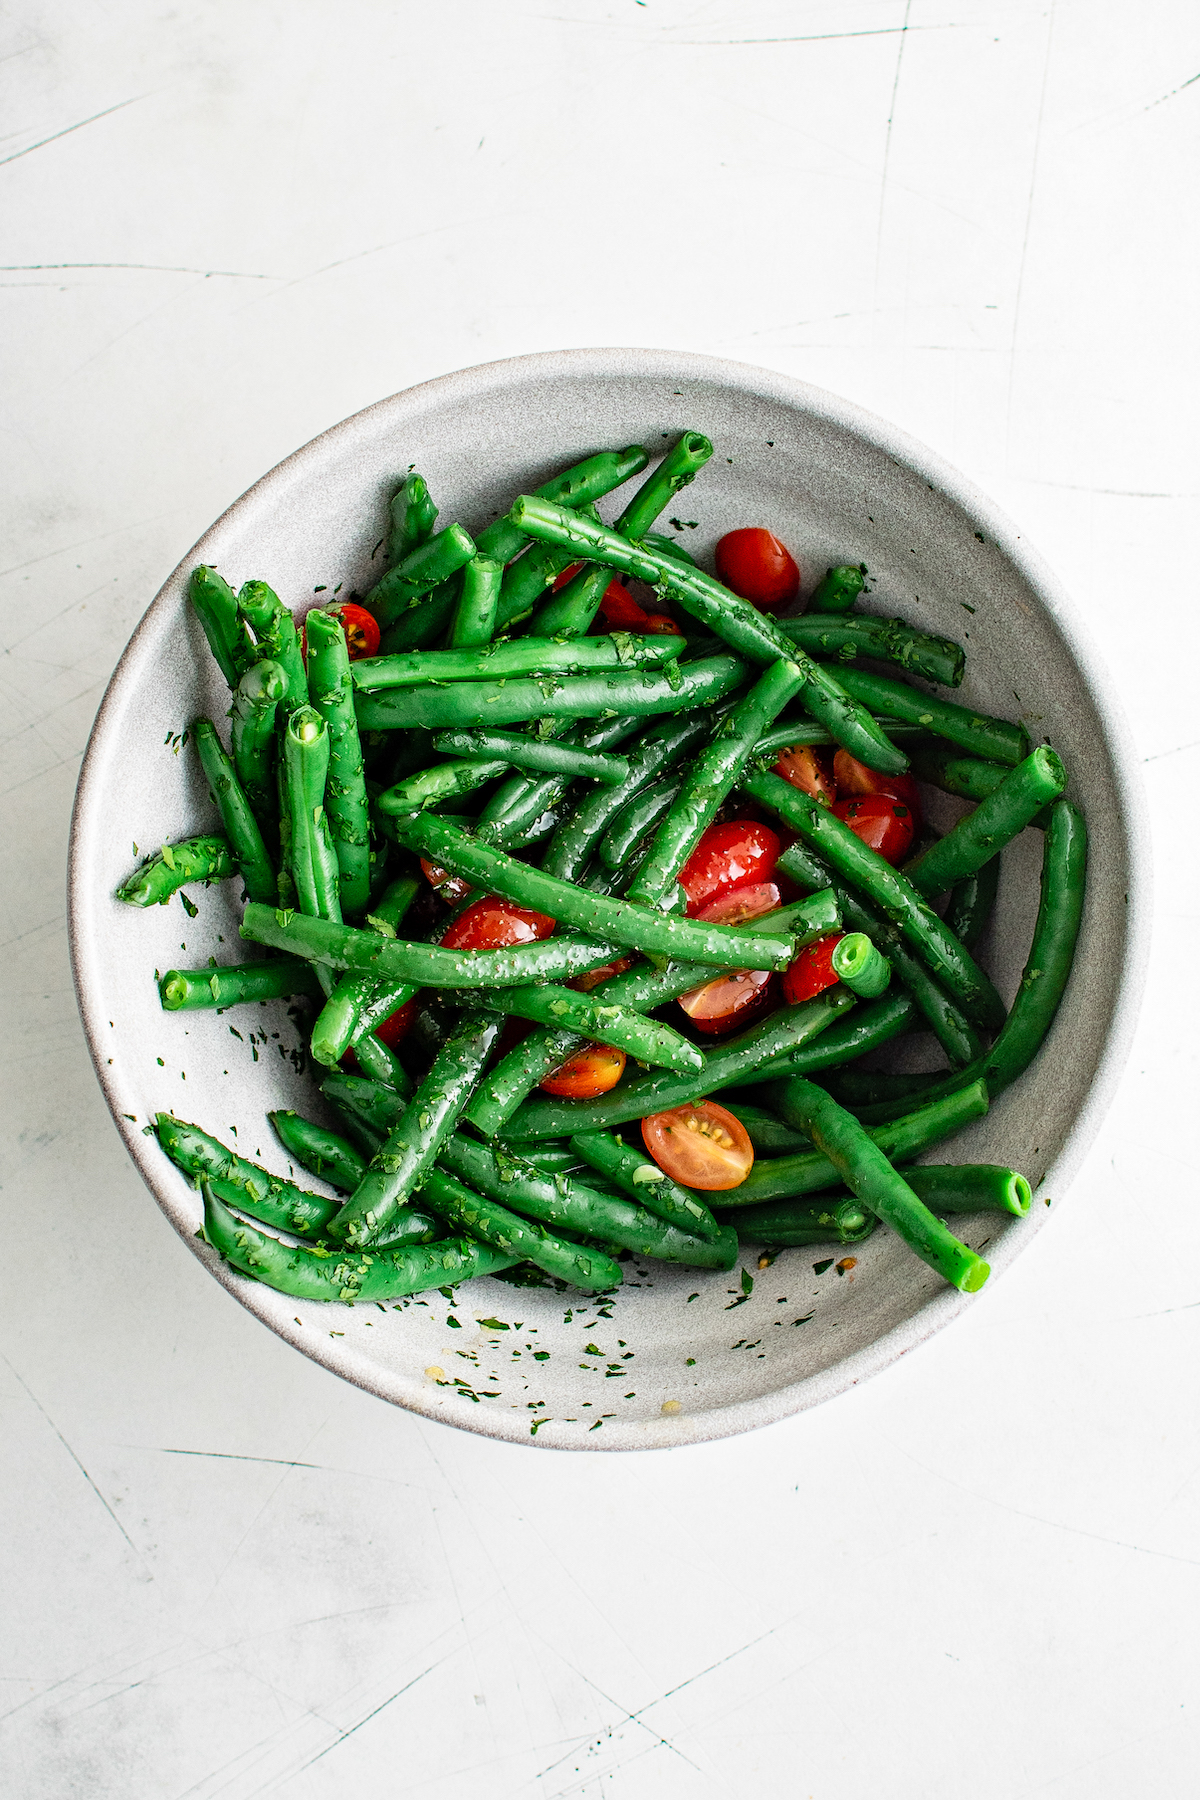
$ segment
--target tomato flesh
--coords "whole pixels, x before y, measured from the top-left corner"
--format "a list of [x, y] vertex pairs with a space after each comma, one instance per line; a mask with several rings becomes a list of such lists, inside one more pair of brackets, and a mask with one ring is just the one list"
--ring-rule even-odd
[[440, 897], [453, 906], [463, 899], [472, 891], [470, 883], [461, 877], [451, 875], [449, 871], [422, 858], [420, 864], [423, 874]]
[[556, 1096], [577, 1099], [592, 1099], [612, 1089], [620, 1079], [626, 1063], [626, 1053], [618, 1048], [591, 1042], [545, 1077], [539, 1085], [542, 1090]]
[[706, 904], [694, 915], [699, 922], [720, 924], [732, 926], [740, 924], [775, 910], [781, 903], [780, 889], [773, 881], [741, 886]]
[[486, 896], [474, 902], [451, 923], [441, 940], [442, 947], [449, 949], [478, 950], [495, 950], [546, 939], [552, 935], [557, 924], [554, 919], [493, 896]]
[[750, 527], [733, 531], [722, 537], [716, 546], [715, 559], [718, 577], [726, 587], [761, 609], [778, 607], [796, 598], [800, 589], [800, 573], [797, 565], [785, 546], [774, 534], [762, 527]]
[[780, 848], [779, 835], [764, 823], [748, 820], [734, 820], [709, 827], [677, 878], [688, 896], [687, 914], [693, 918], [704, 908], [736, 888], [764, 883], [770, 879]]
[[588, 992], [611, 977], [626, 971], [634, 965], [636, 957], [632, 955], [626, 957], [622, 957], [597, 969], [590, 971], [571, 979], [566, 984], [582, 992]]
[[[352, 602], [338, 602], [323, 610], [340, 622], [347, 643], [348, 655], [351, 661], [375, 655], [380, 642], [380, 628], [373, 615], [364, 608]], [[306, 625], [301, 626], [301, 646], [302, 656], [307, 663], [307, 642]]]
[[681, 996], [678, 1003], [699, 1031], [708, 1035], [720, 1035], [748, 1022], [765, 1008], [769, 1000], [772, 977], [769, 971], [738, 970], [724, 972], [715, 979]]
[[741, 1186], [753, 1167], [754, 1151], [744, 1126], [727, 1109], [708, 1099], [649, 1116], [642, 1120], [642, 1137], [648, 1153], [665, 1173], [683, 1185], [703, 1191], [719, 1191]]
[[912, 811], [908, 805], [885, 794], [872, 794], [836, 802], [832, 810], [864, 843], [892, 865], [897, 865], [905, 859], [913, 839], [915, 823]]
[[905, 774], [889, 776], [872, 770], [851, 756], [846, 750], [839, 748], [833, 759], [833, 772], [839, 800], [870, 795], [885, 795], [901, 802], [911, 810], [914, 821], [914, 831], [919, 831], [923, 820], [923, 808], [918, 784], [912, 776]]
[[416, 1016], [417, 1006], [415, 997], [405, 1003], [373, 1028], [373, 1034], [387, 1047], [394, 1050], [411, 1030]]
[[814, 747], [802, 745], [784, 749], [774, 767], [774, 772], [800, 790], [824, 804], [832, 805], [836, 797], [835, 779], [828, 766], [828, 759]]
[[788, 1005], [795, 1005], [812, 998], [831, 986], [836, 985], [839, 979], [832, 969], [832, 954], [845, 933], [838, 932], [829, 934], [801, 950], [784, 974], [782, 980], [783, 995]]

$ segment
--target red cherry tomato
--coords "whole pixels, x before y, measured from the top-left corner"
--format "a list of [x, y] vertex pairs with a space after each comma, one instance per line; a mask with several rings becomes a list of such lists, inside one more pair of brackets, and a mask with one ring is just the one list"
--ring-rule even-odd
[[827, 757], [812, 746], [796, 746], [782, 751], [773, 771], [801, 791], [827, 805], [832, 805], [836, 796], [835, 781], [829, 770]]
[[688, 915], [694, 917], [701, 909], [738, 887], [762, 883], [770, 878], [780, 850], [780, 838], [770, 827], [756, 821], [741, 819], [715, 825], [706, 831], [677, 878], [688, 896]]
[[711, 981], [679, 997], [679, 1004], [699, 1031], [708, 1035], [720, 1035], [749, 1022], [769, 1003], [771, 978], [770, 971], [726, 971]]
[[554, 919], [493, 896], [486, 896], [474, 902], [454, 920], [441, 939], [442, 947], [449, 949], [494, 950], [546, 939], [553, 934], [557, 923]]
[[583, 992], [588, 992], [604, 981], [631, 968], [637, 959], [633, 956], [620, 958], [597, 969], [585, 973], [570, 980], [565, 984]]
[[884, 793], [838, 801], [832, 810], [866, 844], [890, 864], [897, 865], [903, 861], [913, 840], [915, 823], [912, 812], [908, 805]]
[[626, 1053], [617, 1047], [591, 1043], [583, 1048], [540, 1082], [541, 1089], [553, 1095], [575, 1099], [592, 1099], [608, 1091], [617, 1084], [625, 1067]]
[[584, 566], [582, 562], [574, 562], [569, 565], [556, 576], [553, 582], [551, 592], [558, 592], [563, 587], [567, 585]]
[[783, 996], [789, 1005], [795, 1005], [810, 999], [839, 981], [832, 968], [832, 953], [844, 934], [839, 932], [830, 934], [801, 950], [782, 977]]
[[648, 630], [646, 612], [619, 582], [611, 581], [600, 604], [599, 613], [607, 630], [622, 630], [635, 633], [644, 633]]
[[800, 574], [796, 563], [782, 542], [765, 528], [751, 527], [730, 532], [721, 538], [716, 547], [715, 558], [718, 577], [729, 588], [761, 609], [778, 607], [796, 598], [800, 589]]
[[914, 820], [914, 831], [919, 831], [923, 820], [923, 808], [918, 784], [910, 774], [884, 775], [872, 770], [851, 756], [846, 750], [839, 748], [833, 759], [833, 771], [839, 799], [884, 794], [900, 801], [911, 809]]
[[[378, 650], [380, 639], [380, 628], [374, 617], [364, 608], [352, 602], [338, 602], [324, 609], [329, 615], [338, 619], [346, 639], [350, 661], [374, 655]], [[301, 633], [302, 656], [307, 662], [307, 641], [306, 626], [302, 624]]]
[[704, 1191], [726, 1190], [741, 1185], [754, 1165], [754, 1151], [744, 1126], [728, 1110], [708, 1099], [643, 1118], [642, 1137], [649, 1155], [673, 1179], [687, 1186]]
[[737, 925], [775, 910], [781, 903], [780, 889], [773, 881], [739, 887], [702, 907], [694, 916], [701, 922]]
[[423, 874], [440, 897], [453, 906], [463, 899], [472, 891], [470, 883], [463, 878], [451, 875], [447, 870], [422, 858], [420, 864]]
[[413, 1025], [416, 1015], [416, 997], [404, 1004], [373, 1028], [373, 1034], [387, 1047], [394, 1050], [401, 1041], [407, 1036]]

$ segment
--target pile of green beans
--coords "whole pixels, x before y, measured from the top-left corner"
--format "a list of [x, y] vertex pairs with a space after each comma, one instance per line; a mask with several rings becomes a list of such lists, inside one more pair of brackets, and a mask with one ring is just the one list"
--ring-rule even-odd
[[[739, 1246], [859, 1245], [882, 1225], [954, 1288], [976, 1292], [989, 1268], [946, 1218], [1029, 1214], [1030, 1182], [1012, 1168], [916, 1161], [976, 1118], [1028, 1067], [1050, 1030], [1068, 981], [1083, 910], [1087, 836], [1060, 757], [1015, 722], [930, 694], [920, 682], [957, 690], [967, 665], [962, 645], [863, 609], [867, 567], [851, 560], [828, 569], [797, 616], [775, 618], [721, 585], [655, 523], [714, 456], [709, 438], [687, 430], [655, 462], [642, 446], [598, 451], [550, 477], [481, 529], [445, 515], [415, 467], [396, 486], [361, 602], [378, 628], [378, 651], [354, 661], [336, 601], [299, 619], [263, 580], [235, 588], [212, 566], [192, 572], [189, 605], [230, 691], [229, 728], [202, 716], [186, 732], [214, 805], [206, 830], [154, 850], [116, 892], [141, 908], [230, 879], [242, 892], [240, 934], [255, 956], [155, 974], [165, 1013], [290, 1003], [308, 1031], [326, 1120], [283, 1108], [268, 1115], [282, 1152], [333, 1192], [311, 1192], [165, 1111], [153, 1126], [163, 1150], [200, 1192], [206, 1241], [239, 1273], [303, 1300], [381, 1302], [525, 1264], [544, 1281], [611, 1295], [630, 1255], [719, 1273], [735, 1267]], [[964, 802], [963, 816], [899, 871], [775, 766], [785, 748], [839, 746], [885, 781], [907, 772]], [[694, 916], [679, 876], [711, 827], [747, 814], [789, 832], [772, 876], [805, 896], [736, 925]], [[711, 1195], [686, 1186], [644, 1151], [638, 1126], [654, 1114], [723, 1105], [756, 1158], [735, 1186]], [[793, 1005], [782, 1001], [734, 1037], [703, 1037], [673, 1003], [735, 971], [776, 979], [806, 947], [836, 934], [830, 987]], [[1030, 825], [1044, 834], [1040, 905], [1025, 975], [1008, 1010], [980, 962], [1005, 847]], [[597, 613], [613, 580], [641, 582], [684, 617], [678, 636], [596, 629]], [[552, 1078], [595, 1044], [631, 1059], [611, 1091], [565, 1099]], [[861, 1068], [861, 1059], [914, 1032], [927, 1032], [944, 1062], [925, 1077]], [[499, 907], [514, 935], [495, 949], [455, 929], [485, 930]], [[635, 475], [643, 479], [607, 526], [597, 505]], [[505, 1020], [532, 1025], [514, 1044]]]

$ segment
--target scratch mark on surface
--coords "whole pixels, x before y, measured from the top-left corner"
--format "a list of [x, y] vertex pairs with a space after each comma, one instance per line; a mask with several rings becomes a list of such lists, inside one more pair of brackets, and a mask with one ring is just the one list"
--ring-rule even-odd
[[768, 45], [819, 42], [901, 35], [913, 31], [937, 31], [965, 28], [960, 24], [951, 22], [909, 27], [906, 10], [905, 23], [898, 26], [809, 35], [742, 39], [686, 40], [666, 40], [666, 47], [684, 46], [693, 47], [719, 47], [763, 44]]
[[175, 516], [174, 511], [169, 511], [98, 534], [48, 551], [23, 563], [0, 570], [0, 578], [34, 567], [44, 562], [79, 549], [86, 548], [128, 531], [138, 530]]
[[1030, 180], [1013, 311], [1006, 418], [1006, 456], [1011, 444], [1015, 367], [1018, 349], [1020, 317], [1039, 164], [1055, 23], [1055, 0], [1051, 0], [1040, 95], [1035, 133]]
[[457, 1653], [459, 1646], [455, 1646], [409, 1681], [350, 1727], [339, 1732], [339, 1736], [296, 1771], [296, 1775], [301, 1775], [334, 1750], [338, 1749], [345, 1741], [374, 1719], [396, 1700], [412, 1689], [429, 1674], [441, 1666]]
[[147, 265], [118, 262], [65, 262], [21, 265], [0, 265], [0, 272], [30, 272], [72, 270], [105, 270], [172, 273], [266, 281], [279, 280], [283, 277], [262, 273], [163, 265]]
[[61, 130], [21, 150], [0, 159], [0, 166], [19, 159], [61, 138], [150, 96], [145, 93], [126, 100]]
[[[1180, 754], [1200, 746], [1200, 738], [1177, 747], [1147, 756], [1143, 760], [1147, 763]], [[1140, 1315], [1144, 1316], [1158, 1316], [1156, 1315]]]
[[6, 1356], [2, 1358], [13, 1376], [50, 1427], [135, 1556], [145, 1565], [140, 1552], [134, 1544], [119, 1519], [80, 1459], [58, 1427], [19, 1373]]
[[1176, 491], [1122, 490], [1096, 486], [1055, 481], [1032, 477], [1015, 476], [1014, 479], [1025, 480], [1031, 485], [1041, 485], [1063, 490], [1090, 493], [1106, 496], [1157, 499], [1191, 499], [1197, 497], [1196, 491]]
[[1189, 88], [1200, 80], [1200, 71], [1187, 80], [1143, 109], [1147, 112], [1154, 109]]
[[883, 162], [881, 176], [873, 297], [876, 305], [878, 301], [881, 268], [884, 221], [892, 135], [906, 39], [908, 32], [912, 0], [906, 0], [903, 25], [892, 30], [898, 30], [900, 38], [886, 128]]
[[[169, 1455], [230, 1460], [290, 1468], [300, 1468], [338, 1473], [346, 1473], [326, 1465], [318, 1465], [301, 1461], [181, 1448], [161, 1447], [152, 1447], [155, 1453]], [[130, 1448], [145, 1448], [141, 1446], [130, 1446]]]

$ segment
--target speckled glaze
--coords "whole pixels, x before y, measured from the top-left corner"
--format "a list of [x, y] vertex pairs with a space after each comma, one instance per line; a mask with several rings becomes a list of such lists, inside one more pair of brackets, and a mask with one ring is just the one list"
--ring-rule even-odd
[[[678, 503], [687, 547], [703, 559], [728, 528], [767, 523], [794, 549], [808, 587], [832, 561], [866, 560], [875, 588], [868, 606], [966, 642], [969, 671], [959, 699], [1026, 723], [1035, 741], [1048, 736], [1065, 759], [1092, 833], [1088, 896], [1074, 973], [1050, 1037], [1034, 1066], [983, 1119], [929, 1159], [1001, 1161], [1022, 1169], [1037, 1188], [1029, 1220], [960, 1220], [962, 1235], [986, 1253], [996, 1280], [1061, 1199], [1100, 1122], [1127, 1052], [1142, 988], [1148, 932], [1148, 857], [1137, 773], [1117, 700], [1057, 582], [1013, 526], [963, 478], [906, 435], [836, 397], [775, 373], [680, 352], [612, 349], [547, 353], [464, 370], [384, 400], [325, 433], [262, 479], [189, 552], [146, 613], [114, 673], [97, 718], [80, 778], [73, 825], [69, 894], [75, 981], [90, 1048], [113, 1117], [144, 1180], [186, 1244], [230, 1293], [289, 1343], [354, 1384], [425, 1416], [515, 1442], [557, 1448], [651, 1449], [721, 1437], [777, 1420], [839, 1393], [912, 1348], [967, 1307], [988, 1303], [953, 1293], [882, 1228], [859, 1250], [853, 1274], [813, 1273], [820, 1250], [790, 1249], [764, 1270], [746, 1253], [754, 1291], [745, 1299], [741, 1278], [629, 1262], [622, 1292], [601, 1310], [581, 1297], [480, 1279], [458, 1291], [454, 1330], [440, 1294], [390, 1309], [301, 1304], [232, 1273], [197, 1237], [199, 1199], [143, 1129], [156, 1110], [172, 1109], [281, 1172], [289, 1166], [264, 1117], [270, 1107], [321, 1113], [311, 1078], [293, 1066], [300, 1035], [285, 1002], [217, 1015], [160, 1012], [153, 971], [239, 956], [234, 883], [192, 892], [200, 913], [193, 921], [178, 903], [144, 912], [117, 904], [112, 892], [142, 851], [216, 822], [197, 764], [166, 741], [200, 711], [221, 718], [229, 700], [185, 600], [187, 571], [214, 562], [235, 583], [261, 576], [300, 612], [320, 589], [366, 590], [391, 488], [412, 463], [427, 477], [442, 516], [479, 529], [520, 493], [593, 448], [669, 442], [683, 427], [704, 430], [717, 446], [714, 460]], [[1035, 912], [1041, 839], [1029, 831], [1005, 854], [997, 918], [982, 955], [1007, 1001], [1016, 989]]]

